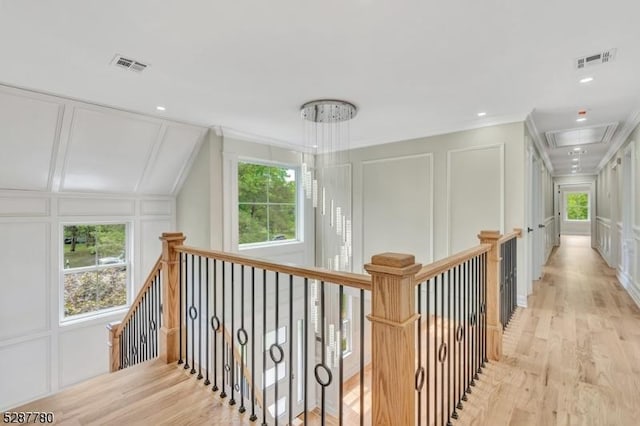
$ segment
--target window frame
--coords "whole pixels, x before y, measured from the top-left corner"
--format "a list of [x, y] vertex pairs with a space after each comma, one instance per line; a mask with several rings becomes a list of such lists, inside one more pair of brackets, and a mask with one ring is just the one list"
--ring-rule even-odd
[[[582, 191], [575, 190], [571, 191], [564, 191], [564, 198], [563, 202], [564, 204], [564, 221], [568, 222], [572, 222], [583, 223], [591, 221], [591, 195], [589, 191]], [[587, 194], [587, 219], [570, 219], [568, 216], [569, 213], [568, 208], [568, 197], [573, 194]]]
[[[258, 159], [246, 157], [239, 157], [236, 164], [234, 180], [235, 184], [234, 210], [235, 224], [233, 231], [236, 235], [237, 249], [242, 250], [267, 247], [288, 245], [304, 242], [304, 232], [303, 215], [304, 195], [302, 194], [301, 175], [301, 169], [299, 165], [290, 164], [283, 162], [274, 162]], [[241, 163], [257, 165], [261, 166], [283, 168], [289, 170], [293, 170], [295, 174], [295, 224], [295, 238], [283, 240], [271, 240], [259, 242], [245, 243], [240, 243], [240, 215], [239, 211], [240, 201], [240, 190], [239, 167]], [[265, 204], [269, 208], [269, 204], [267, 201]]]
[[[91, 320], [111, 315], [120, 312], [126, 312], [129, 308], [131, 304], [133, 287], [132, 279], [133, 269], [133, 235], [133, 226], [130, 220], [112, 221], [71, 220], [59, 223], [59, 234], [57, 248], [59, 251], [59, 260], [58, 264], [59, 272], [59, 280], [58, 284], [59, 298], [59, 324], [62, 326]], [[70, 226], [98, 226], [101, 225], [124, 225], [125, 229], [125, 261], [121, 263], [101, 265], [97, 265], [67, 269], [65, 269], [64, 234], [65, 227]], [[65, 276], [70, 273], [88, 272], [105, 270], [125, 266], [125, 278], [126, 300], [126, 304], [74, 315], [65, 316]]]

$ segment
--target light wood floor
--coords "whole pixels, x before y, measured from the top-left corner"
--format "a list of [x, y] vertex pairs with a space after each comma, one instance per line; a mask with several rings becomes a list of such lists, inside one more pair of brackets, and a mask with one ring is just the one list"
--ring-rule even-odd
[[13, 409], [10, 411], [27, 411], [54, 412], [56, 424], [65, 425], [197, 425], [205, 424], [218, 425], [232, 425], [249, 424], [249, 413], [242, 414], [238, 413], [237, 407], [231, 408], [215, 394], [199, 380], [174, 364], [164, 364], [156, 359], [115, 373], [103, 375], [56, 394]]
[[486, 369], [456, 424], [475, 425], [640, 425], [640, 310], [617, 281], [614, 270], [607, 267], [598, 253], [589, 247], [589, 237], [563, 237], [561, 245], [552, 255], [541, 280], [535, 283], [533, 295], [529, 297], [527, 309], [518, 309], [504, 336], [504, 360], [498, 363], [491, 363]]

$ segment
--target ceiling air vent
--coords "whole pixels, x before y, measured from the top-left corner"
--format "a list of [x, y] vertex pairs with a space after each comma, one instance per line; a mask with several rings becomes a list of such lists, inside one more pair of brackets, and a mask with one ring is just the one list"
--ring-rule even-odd
[[615, 57], [616, 49], [611, 49], [601, 52], [595, 53], [591, 55], [580, 57], [576, 59], [576, 68], [581, 69], [595, 65], [607, 63], [612, 61]]
[[115, 66], [136, 72], [141, 72], [145, 70], [148, 66], [148, 64], [143, 63], [134, 59], [124, 57], [118, 54], [114, 58], [111, 63]]

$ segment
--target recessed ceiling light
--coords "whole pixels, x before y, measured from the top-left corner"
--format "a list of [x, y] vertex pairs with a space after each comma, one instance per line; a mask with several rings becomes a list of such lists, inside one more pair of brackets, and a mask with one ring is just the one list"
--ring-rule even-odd
[[585, 77], [581, 79], [578, 81], [582, 84], [585, 84], [593, 81], [595, 79], [592, 77]]
[[574, 151], [579, 151], [580, 149], [581, 148], [577, 147], [572, 150]]
[[576, 170], [574, 170], [571, 172], [575, 174], [576, 172]]
[[312, 148], [316, 149], [317, 147], [318, 149], [318, 145], [313, 145]]
[[586, 117], [579, 117], [581, 118], [577, 118], [576, 121], [579, 122], [583, 122], [587, 120]]
[[476, 114], [478, 115], [476, 116], [481, 117], [485, 116], [488, 114], [485, 112], [480, 112]]
[[572, 168], [576, 168], [577, 170], [578, 166], [579, 165], [573, 165]]
[[576, 162], [580, 160], [577, 158], [573, 158], [572, 162], [573, 161]]
[[159, 111], [165, 111], [166, 109], [166, 107], [162, 106], [158, 106], [155, 108]]

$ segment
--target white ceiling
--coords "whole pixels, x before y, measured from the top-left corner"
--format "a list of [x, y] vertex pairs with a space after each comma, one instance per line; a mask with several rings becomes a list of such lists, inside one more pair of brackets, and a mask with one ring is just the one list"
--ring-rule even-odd
[[0, 190], [28, 190], [62, 192], [96, 192], [126, 194], [175, 194], [207, 129], [166, 120], [12, 88], [0, 87]]
[[[303, 128], [298, 111], [301, 104], [312, 99], [332, 97], [353, 101], [361, 110], [350, 128], [354, 147], [525, 119], [530, 112], [541, 137], [545, 131], [574, 128], [577, 109], [589, 109], [585, 126], [618, 120], [620, 129], [639, 105], [640, 33], [640, 2], [625, 0], [508, 1], [504, 0], [439, 2], [362, 0], [309, 2], [297, 0], [249, 1], [196, 0], [173, 2], [118, 0], [111, 1], [61, 0], [54, 2], [0, 0], [0, 82], [207, 126], [217, 126], [288, 143], [302, 143]], [[574, 58], [611, 48], [617, 48], [616, 61], [585, 72], [574, 69]], [[151, 64], [141, 75], [108, 64], [117, 53]], [[549, 151], [557, 175], [566, 172], [561, 156]], [[590, 172], [599, 159], [595, 157], [584, 163], [583, 172]], [[596, 78], [590, 85], [580, 85], [577, 80], [587, 74]], [[135, 129], [145, 139], [151, 130], [141, 125]], [[154, 110], [158, 104], [168, 108], [163, 114]], [[486, 110], [487, 116], [478, 119], [476, 113]]]

